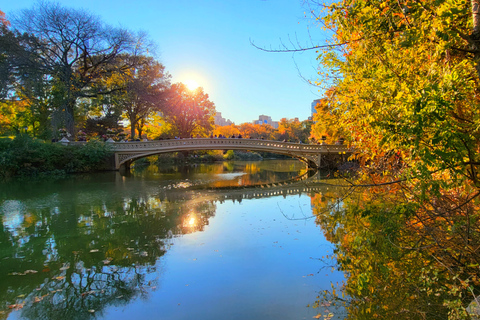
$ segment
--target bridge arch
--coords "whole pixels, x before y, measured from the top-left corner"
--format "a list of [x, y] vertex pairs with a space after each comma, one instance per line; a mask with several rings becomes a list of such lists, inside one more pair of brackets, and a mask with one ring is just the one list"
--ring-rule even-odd
[[323, 156], [328, 155], [338, 155], [344, 157], [352, 153], [345, 145], [321, 145], [294, 143], [267, 140], [249, 139], [227, 138], [193, 138], [191, 139], [180, 139], [128, 142], [112, 142], [111, 146], [115, 156], [115, 170], [119, 170], [123, 166], [127, 166], [135, 160], [149, 156], [163, 153], [204, 150], [243, 150], [268, 152], [286, 155], [296, 158], [306, 163], [311, 168], [320, 168]]

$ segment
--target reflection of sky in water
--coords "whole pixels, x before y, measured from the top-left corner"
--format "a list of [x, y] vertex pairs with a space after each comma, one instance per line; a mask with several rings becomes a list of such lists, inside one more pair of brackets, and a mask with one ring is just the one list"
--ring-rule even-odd
[[[307, 308], [307, 304], [312, 304], [319, 291], [331, 288], [330, 283], [344, 280], [342, 274], [338, 271], [333, 272], [318, 260], [323, 256], [332, 254], [332, 245], [323, 237], [321, 229], [316, 226], [314, 219], [292, 220], [312, 216], [311, 205], [309, 196], [289, 196], [244, 201], [240, 204], [228, 201], [218, 205], [215, 216], [209, 219], [209, 223], [202, 232], [195, 232], [173, 239], [173, 245], [163, 257], [156, 262], [162, 266], [163, 273], [159, 278], [158, 287], [152, 291], [148, 300], [137, 301], [124, 306], [107, 308], [100, 319], [130, 319], [138, 317], [149, 319], [310, 319], [317, 314], [318, 309]], [[195, 214], [190, 214], [185, 217], [184, 223], [186, 227], [195, 223]]]
[[225, 173], [223, 174], [215, 174], [215, 178], [218, 179], [228, 180], [232, 180], [240, 177], [246, 175], [246, 173]]
[[4, 227], [17, 237], [18, 235], [18, 231], [21, 227], [24, 220], [24, 216], [26, 213], [27, 208], [22, 202], [14, 200], [5, 200], [0, 207], [0, 211], [2, 215], [2, 222]]

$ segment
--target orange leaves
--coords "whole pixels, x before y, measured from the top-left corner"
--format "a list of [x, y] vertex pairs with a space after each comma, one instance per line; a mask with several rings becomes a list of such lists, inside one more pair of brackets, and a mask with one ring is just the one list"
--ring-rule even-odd
[[9, 309], [19, 310], [23, 308], [25, 304], [25, 302], [22, 303], [14, 304], [8, 306]]
[[225, 137], [229, 138], [233, 135], [238, 136], [239, 133], [240, 135], [240, 131], [233, 123], [232, 125], [226, 126], [216, 126], [213, 132], [213, 134], [217, 136], [217, 137], [221, 135]]
[[6, 16], [4, 12], [0, 10], [0, 24], [1, 24], [8, 27], [9, 25], [10, 27], [10, 23], [6, 18]]

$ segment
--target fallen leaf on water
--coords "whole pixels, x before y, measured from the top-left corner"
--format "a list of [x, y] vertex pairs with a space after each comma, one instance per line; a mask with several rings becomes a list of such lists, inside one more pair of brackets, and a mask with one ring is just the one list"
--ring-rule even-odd
[[30, 273], [38, 273], [38, 271], [34, 270], [26, 270], [25, 272], [21, 273], [16, 272], [10, 273], [8, 274], [11, 275], [22, 275], [22, 276], [27, 274]]
[[320, 313], [315, 316], [312, 318], [318, 319], [322, 317], [322, 314]]
[[54, 278], [57, 280], [62, 280], [66, 277], [64, 276], [58, 276]]
[[91, 294], [93, 294], [97, 291], [93, 290], [90, 290], [92, 291], [85, 292], [81, 294], [81, 296], [85, 296]]
[[19, 310], [19, 309], [23, 308], [23, 304], [12, 304], [14, 305], [9, 305], [8, 308], [13, 309]]

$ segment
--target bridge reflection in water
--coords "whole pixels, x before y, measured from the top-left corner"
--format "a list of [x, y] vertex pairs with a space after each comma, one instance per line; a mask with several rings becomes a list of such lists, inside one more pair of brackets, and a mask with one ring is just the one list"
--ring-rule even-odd
[[[242, 187], [235, 187], [213, 188], [204, 189], [197, 186], [182, 188], [168, 188], [158, 195], [160, 201], [171, 201], [188, 200], [201, 198], [206, 201], [216, 201], [223, 202], [228, 200], [240, 202], [243, 200], [264, 198], [280, 196], [286, 197], [292, 195], [310, 194], [325, 191], [328, 180], [321, 179], [319, 171], [312, 175], [308, 172], [298, 177], [290, 180], [273, 183]], [[332, 183], [332, 188], [342, 188], [341, 180], [335, 179], [335, 183]]]
[[352, 153], [351, 149], [344, 145], [323, 145], [283, 142], [267, 140], [232, 138], [194, 138], [192, 139], [158, 140], [150, 141], [126, 142], [111, 142], [111, 146], [115, 156], [114, 170], [118, 170], [122, 167], [129, 167], [133, 161], [141, 158], [162, 153], [202, 150], [239, 150], [267, 152], [281, 154], [293, 157], [305, 162], [311, 168], [318, 168], [322, 167], [322, 163], [328, 158], [343, 161]]

